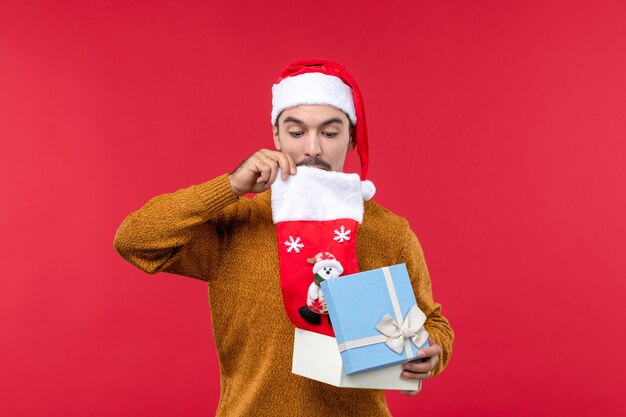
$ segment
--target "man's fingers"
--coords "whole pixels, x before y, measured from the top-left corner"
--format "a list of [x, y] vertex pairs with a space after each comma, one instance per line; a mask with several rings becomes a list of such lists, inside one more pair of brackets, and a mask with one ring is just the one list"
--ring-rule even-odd
[[272, 160], [280, 166], [281, 172], [281, 177], [283, 181], [287, 179], [287, 177], [290, 173], [290, 169], [288, 159], [287, 161], [286, 155], [280, 152], [274, 151], [265, 150], [261, 150], [261, 151], [265, 157]]
[[439, 355], [441, 352], [441, 348], [438, 344], [434, 344], [430, 346], [423, 349], [420, 349], [420, 352], [423, 352], [425, 357], [427, 358]]
[[432, 374], [432, 370], [438, 362], [438, 356], [433, 356], [424, 362], [414, 361], [408, 362], [403, 364], [403, 370], [401, 374], [402, 378], [413, 380], [421, 380], [430, 378]]
[[414, 361], [403, 364], [403, 370], [416, 373], [425, 373], [432, 370], [438, 361], [438, 356], [430, 357], [426, 362], [420, 362]]
[[253, 162], [254, 166], [254, 171], [258, 172], [259, 176], [256, 181], [256, 183], [266, 183], [268, 180], [271, 173], [270, 169], [267, 165], [265, 161], [260, 158], [255, 158]]
[[278, 169], [280, 168], [283, 180], [287, 180], [288, 175], [296, 175], [296, 165], [293, 159], [288, 155], [279, 151], [266, 149], [261, 149], [242, 162], [229, 176], [229, 180], [234, 191], [238, 196], [243, 195], [249, 192], [261, 192], [270, 187], [274, 182], [278, 174]]
[[274, 160], [262, 154], [258, 157], [263, 161], [265, 171], [267, 171], [267, 177], [265, 177], [265, 188], [269, 188], [269, 187], [274, 181], [277, 175], [278, 171], [278, 163]]
[[259, 157], [261, 158], [270, 171], [270, 175], [266, 183], [265, 182], [265, 187], [267, 188], [274, 183], [278, 174], [278, 162], [274, 159], [262, 153]]
[[407, 371], [402, 371], [401, 375], [401, 378], [409, 380], [423, 380], [427, 379], [431, 377], [431, 371], [425, 372], [416, 373]]
[[420, 391], [420, 389], [415, 389], [417, 390], [408, 391], [410, 390], [402, 390], [401, 392], [405, 395], [409, 396], [413, 396], [419, 393]]
[[295, 174], [295, 163], [292, 158], [288, 155], [284, 153], [277, 151], [273, 151], [264, 149], [260, 151], [264, 154], [263, 155], [275, 161], [280, 166], [281, 170], [281, 178], [285, 181], [290, 174]]
[[283, 176], [283, 180], [287, 179], [289, 175], [294, 175], [295, 173], [295, 163], [292, 164], [292, 159], [286, 154], [282, 153], [281, 152], [279, 157], [281, 162], [281, 167]]
[[286, 154], [285, 155], [289, 162], [290, 168], [290, 173], [293, 175], [297, 174], [296, 173], [297, 168], [296, 167], [296, 163], [292, 157], [290, 155]]

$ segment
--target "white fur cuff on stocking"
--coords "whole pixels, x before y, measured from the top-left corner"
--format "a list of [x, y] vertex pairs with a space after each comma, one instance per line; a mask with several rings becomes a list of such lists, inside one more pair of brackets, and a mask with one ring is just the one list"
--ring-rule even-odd
[[280, 168], [275, 181], [272, 185], [272, 214], [274, 222], [301, 220], [333, 220], [341, 218], [351, 218], [362, 224], [363, 214], [363, 201], [372, 198], [375, 193], [375, 186], [370, 180], [361, 181], [358, 174], [350, 174], [341, 172], [327, 171], [311, 167], [299, 166], [296, 175], [290, 175], [286, 181], [281, 180]]

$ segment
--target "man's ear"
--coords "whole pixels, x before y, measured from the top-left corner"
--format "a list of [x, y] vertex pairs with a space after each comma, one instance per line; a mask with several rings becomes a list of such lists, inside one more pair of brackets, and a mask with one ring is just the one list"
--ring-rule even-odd
[[272, 126], [273, 133], [273, 137], [274, 143], [276, 150], [281, 150], [281, 146], [279, 138], [279, 133], [278, 135], [279, 130], [276, 124]]
[[349, 141], [348, 150], [353, 150], [356, 146], [356, 140], [355, 140], [353, 135], [351, 133]]

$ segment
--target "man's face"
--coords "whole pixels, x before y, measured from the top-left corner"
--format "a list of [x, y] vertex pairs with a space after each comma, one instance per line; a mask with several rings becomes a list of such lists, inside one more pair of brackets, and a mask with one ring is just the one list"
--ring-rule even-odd
[[349, 120], [344, 112], [331, 106], [323, 105], [301, 105], [284, 110], [278, 117], [278, 127], [273, 126], [274, 142], [276, 149], [290, 155], [298, 166], [304, 165], [337, 172], [342, 172], [347, 152], [355, 147], [351, 136]]

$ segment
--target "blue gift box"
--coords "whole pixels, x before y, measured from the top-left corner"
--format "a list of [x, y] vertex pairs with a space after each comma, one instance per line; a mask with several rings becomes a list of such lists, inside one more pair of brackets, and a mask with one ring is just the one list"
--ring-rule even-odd
[[418, 308], [405, 263], [344, 276], [337, 279], [322, 281], [321, 286], [325, 298], [346, 374], [381, 368], [417, 359], [417, 351], [428, 346], [427, 333], [422, 327], [426, 317]]

